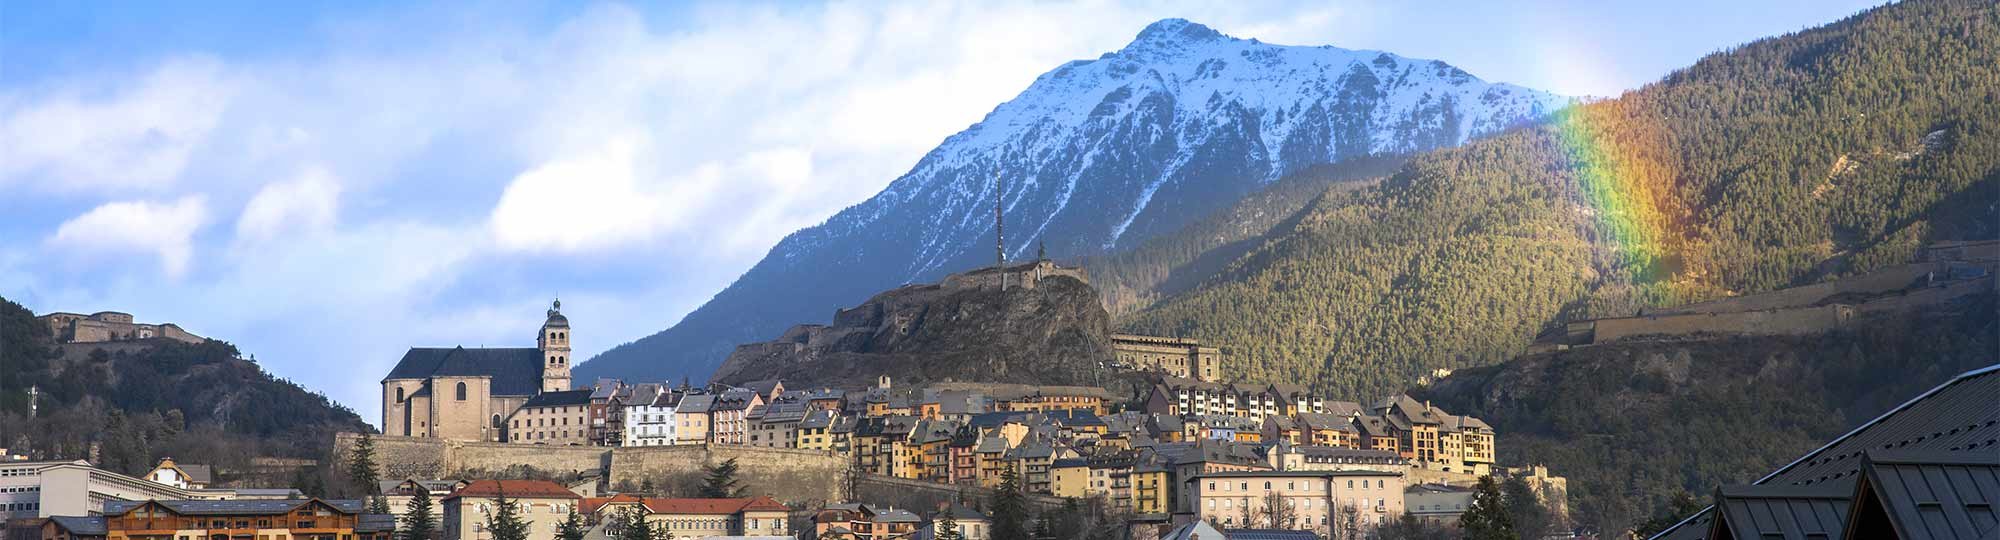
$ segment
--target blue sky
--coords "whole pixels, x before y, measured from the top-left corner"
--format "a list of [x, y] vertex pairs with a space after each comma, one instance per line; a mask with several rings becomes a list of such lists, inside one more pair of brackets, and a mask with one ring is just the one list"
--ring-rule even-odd
[[1178, 16], [1266, 42], [1382, 50], [1452, 63], [1480, 77], [1573, 95], [1616, 95], [1722, 48], [1839, 19], [1872, 4], [1852, 1], [1540, 2], [1408, 6], [1392, 2], [784, 3], [600, 4], [523, 2], [410, 5], [365, 2], [59, 3], [0, 0], [0, 239], [0, 295], [40, 312], [118, 310], [232, 341], [275, 373], [323, 391], [374, 421], [381, 376], [408, 346], [528, 346], [548, 299], [559, 294], [577, 330], [578, 359], [670, 325], [748, 268], [783, 235], [863, 200], [913, 165], [923, 153], [1064, 61], [1115, 51], [1152, 20]]

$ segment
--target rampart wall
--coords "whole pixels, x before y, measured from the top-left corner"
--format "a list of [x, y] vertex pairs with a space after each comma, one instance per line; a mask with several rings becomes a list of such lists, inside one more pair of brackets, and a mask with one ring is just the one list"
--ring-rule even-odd
[[[955, 485], [869, 474], [862, 477], [856, 484], [857, 500], [872, 504], [914, 509], [934, 509], [947, 502], [963, 502], [982, 504], [990, 499], [994, 490], [980, 487]], [[1028, 494], [1024, 500], [1037, 509], [1059, 508], [1064, 502], [1063, 498], [1044, 495]]]
[[[788, 503], [842, 501], [847, 460], [824, 452], [729, 445], [690, 445], [651, 447], [622, 447], [556, 446], [452, 441], [430, 438], [371, 435], [381, 478], [453, 478], [492, 475], [525, 466], [547, 474], [570, 475], [591, 471], [604, 471], [611, 485], [650, 483], [663, 489], [697, 485], [705, 467], [736, 458], [739, 480], [748, 493], [770, 495]], [[350, 433], [336, 434], [335, 455], [348, 456], [359, 435]]]

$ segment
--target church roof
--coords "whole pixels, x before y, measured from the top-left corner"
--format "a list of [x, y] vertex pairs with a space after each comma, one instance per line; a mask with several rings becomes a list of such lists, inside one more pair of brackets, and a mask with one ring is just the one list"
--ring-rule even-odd
[[529, 396], [540, 392], [542, 368], [541, 351], [535, 348], [428, 348], [412, 347], [383, 380], [421, 379], [452, 376], [483, 376], [491, 378], [491, 394], [498, 396]]

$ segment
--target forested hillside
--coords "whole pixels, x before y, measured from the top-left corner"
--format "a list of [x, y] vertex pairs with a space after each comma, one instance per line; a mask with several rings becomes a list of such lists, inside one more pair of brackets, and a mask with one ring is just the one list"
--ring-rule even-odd
[[[68, 354], [52, 341], [49, 330], [22, 306], [0, 298], [0, 426], [0, 445], [38, 459], [86, 459], [95, 445], [102, 467], [135, 475], [150, 469], [160, 456], [173, 456], [182, 461], [239, 470], [254, 457], [271, 456], [322, 459], [335, 431], [372, 431], [354, 412], [292, 382], [274, 378], [252, 362], [240, 358], [234, 346], [218, 340], [196, 345], [162, 339], [114, 344], [115, 352], [70, 344]], [[38, 416], [29, 417], [27, 391], [31, 386], [40, 389]]]
[[1527, 357], [1503, 365], [1462, 370], [1416, 394], [1449, 410], [1478, 416], [1496, 428], [1502, 463], [1540, 463], [1567, 477], [1574, 511], [1580, 522], [1613, 532], [1651, 517], [1682, 489], [1704, 500], [1717, 486], [1749, 482], [1960, 373], [1993, 364], [2000, 345], [2000, 317], [1993, 293], [1951, 305], [1948, 310], [1874, 321], [1822, 335], [1793, 337], [1748, 337], [1707, 341], [1615, 343]]
[[1994, 237], [2000, 177], [2000, 13], [1992, 2], [1916, 1], [1881, 7], [1824, 27], [1760, 41], [1716, 54], [1620, 98], [1572, 107], [1545, 123], [1492, 136], [1461, 147], [1418, 155], [1375, 189], [1327, 193], [1197, 286], [1120, 321], [1127, 330], [1194, 337], [1225, 346], [1234, 376], [1251, 381], [1310, 381], [1332, 396], [1353, 399], [1399, 390], [1433, 369], [1491, 365], [1518, 355], [1539, 331], [1569, 318], [1632, 314], [1636, 309], [1815, 282], [1904, 262], [1926, 241]]
[[1191, 224], [1171, 235], [1151, 239], [1125, 252], [1087, 259], [1084, 263], [1109, 312], [1116, 316], [1128, 314], [1190, 288], [1221, 270], [1222, 266], [1256, 247], [1272, 230], [1289, 230], [1302, 210], [1329, 191], [1351, 191], [1372, 187], [1403, 164], [1405, 156], [1359, 157], [1338, 163], [1315, 166], [1287, 177]]

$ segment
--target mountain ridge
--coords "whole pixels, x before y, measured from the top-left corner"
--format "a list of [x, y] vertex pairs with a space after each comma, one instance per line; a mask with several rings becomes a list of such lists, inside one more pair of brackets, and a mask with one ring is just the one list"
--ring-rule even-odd
[[994, 262], [992, 210], [997, 199], [1007, 218], [1006, 257], [1016, 259], [1045, 246], [1052, 258], [1067, 259], [1115, 252], [1183, 226], [1284, 176], [1317, 164], [1388, 153], [1409, 153], [1450, 145], [1541, 117], [1569, 99], [1511, 85], [1487, 83], [1441, 61], [1415, 60], [1376, 51], [1274, 45], [1229, 36], [1186, 20], [1170, 19], [1151, 24], [1125, 47], [1093, 59], [1068, 62], [1040, 76], [1027, 89], [935, 148], [881, 192], [817, 225], [789, 234], [744, 275], [669, 329], [611, 349], [578, 366], [579, 377], [665, 378], [708, 375], [734, 345], [764, 339], [795, 323], [825, 320], [826, 313], [897, 285], [921, 282]]

